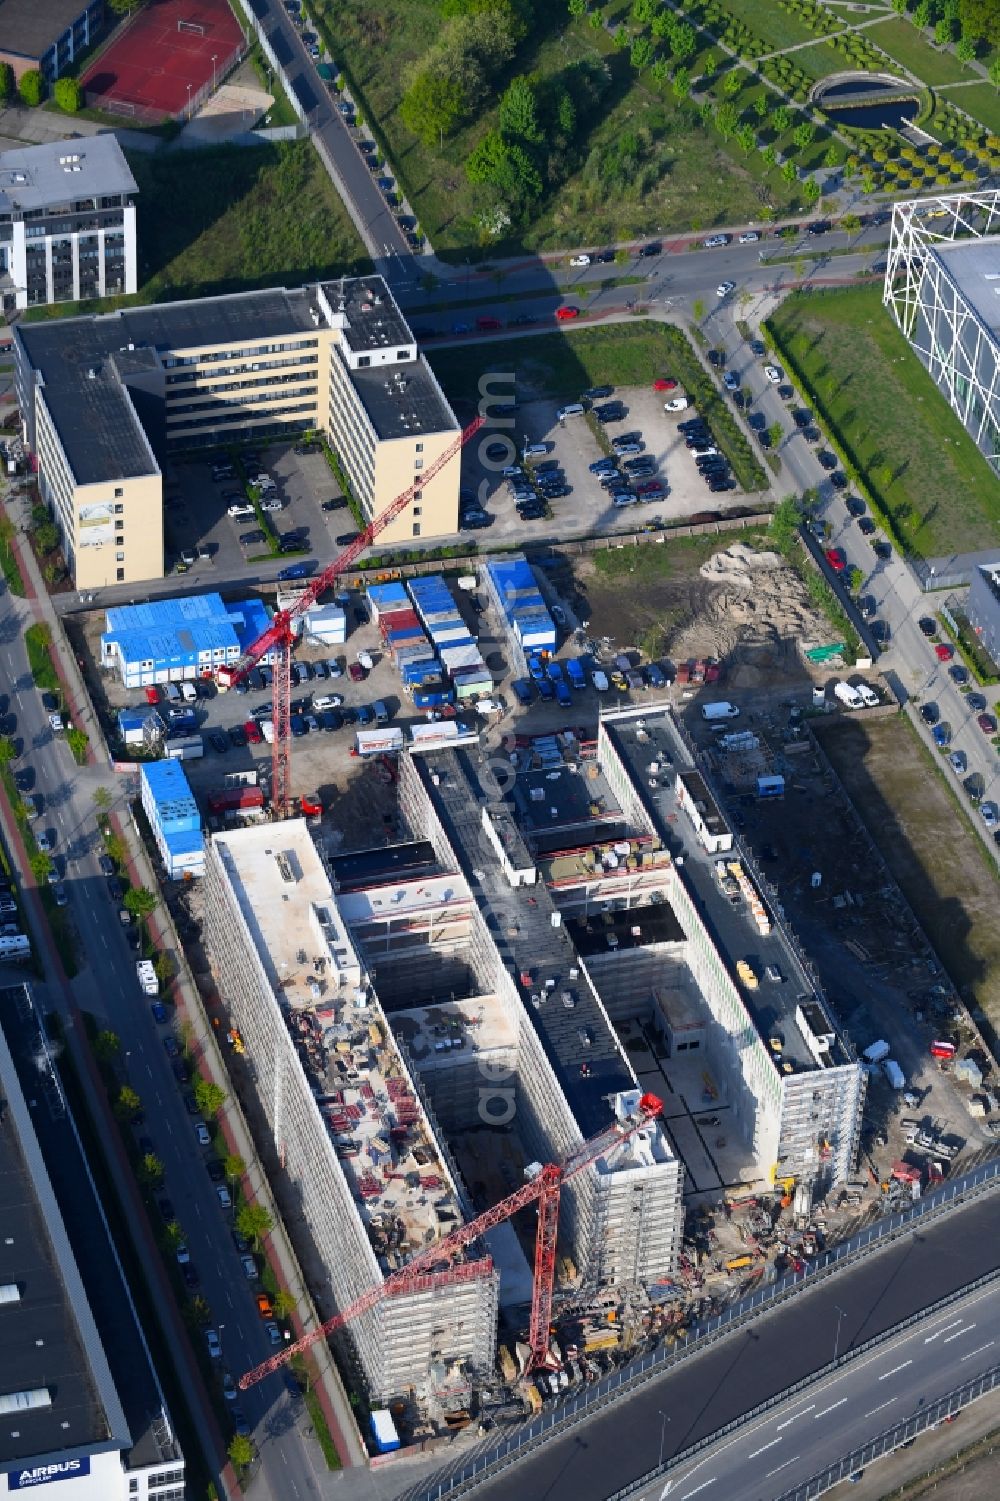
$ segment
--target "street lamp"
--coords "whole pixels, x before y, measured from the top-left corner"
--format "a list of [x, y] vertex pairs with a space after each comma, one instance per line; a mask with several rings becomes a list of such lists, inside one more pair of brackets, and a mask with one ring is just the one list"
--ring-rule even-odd
[[839, 1344], [841, 1325], [843, 1319], [846, 1315], [845, 1311], [837, 1305], [833, 1305], [837, 1308], [838, 1317], [834, 1348], [833, 1357], [834, 1363], [837, 1360], [839, 1351]]
[[212, 54], [213, 74], [213, 94], [216, 89], [216, 72], [217, 54]]
[[188, 120], [190, 121], [192, 108], [191, 103], [191, 90], [192, 86], [189, 82], [187, 85], [188, 100], [187, 113]]
[[662, 1468], [666, 1425], [670, 1420], [666, 1413], [662, 1410], [657, 1410], [662, 1419], [659, 1453], [658, 1468]]

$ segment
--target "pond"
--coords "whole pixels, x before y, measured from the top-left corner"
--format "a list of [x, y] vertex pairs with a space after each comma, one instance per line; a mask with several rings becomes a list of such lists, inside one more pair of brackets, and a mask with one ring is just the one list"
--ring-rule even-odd
[[[902, 81], [859, 75], [818, 87], [814, 95], [814, 102], [833, 122], [859, 129], [880, 129], [899, 130], [918, 113], [919, 99], [899, 97], [911, 86]], [[885, 95], [884, 102], [880, 102], [879, 95]]]

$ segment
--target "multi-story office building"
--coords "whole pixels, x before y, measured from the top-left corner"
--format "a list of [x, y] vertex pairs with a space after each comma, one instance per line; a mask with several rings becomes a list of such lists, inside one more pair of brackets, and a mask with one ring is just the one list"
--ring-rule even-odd
[[[137, 291], [136, 184], [115, 135], [103, 134], [82, 139], [53, 142], [0, 153], [0, 291], [6, 305], [17, 309], [131, 293]], [[0, 5], [1, 20], [7, 5]]]
[[45, 1039], [29, 987], [20, 985], [0, 990], [0, 1284], [0, 1406], [6, 1418], [0, 1428], [0, 1491], [62, 1501], [183, 1501], [185, 1466], [139, 1324]]
[[78, 589], [163, 576], [161, 464], [172, 454], [266, 437], [321, 430], [340, 455], [350, 484], [367, 515], [378, 515], [399, 492], [416, 486], [411, 503], [382, 535], [389, 543], [453, 534], [458, 526], [459, 462], [447, 465], [422, 491], [419, 476], [459, 433], [458, 423], [382, 278], [370, 277], [288, 291], [281, 289], [148, 307], [15, 329], [16, 381], [27, 446], [37, 457], [40, 489], [54, 512]]
[[884, 301], [907, 340], [995, 472], [1000, 474], [1000, 317], [995, 286], [1000, 260], [1000, 190], [993, 188], [897, 203], [894, 208], [886, 268]]
[[0, 60], [12, 66], [16, 79], [31, 69], [38, 69], [50, 83], [69, 70], [76, 60], [96, 41], [104, 27], [106, 14], [103, 0], [46, 0], [40, 5], [37, 0], [4, 0], [0, 7]]

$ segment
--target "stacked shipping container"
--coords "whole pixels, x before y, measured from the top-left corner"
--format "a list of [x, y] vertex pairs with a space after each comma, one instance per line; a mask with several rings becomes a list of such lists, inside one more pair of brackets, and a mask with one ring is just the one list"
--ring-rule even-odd
[[556, 628], [542, 597], [532, 568], [523, 555], [515, 555], [508, 558], [487, 563], [486, 570], [492, 591], [504, 615], [509, 633], [524, 655], [555, 652], [557, 643]]
[[444, 578], [439, 575], [411, 580], [408, 587], [415, 608], [431, 641], [444, 673], [450, 681], [454, 696], [459, 700], [491, 694], [493, 687], [492, 676], [484, 662], [474, 638], [463, 620]]
[[411, 692], [420, 691], [425, 683], [436, 684], [440, 678], [440, 668], [429, 640], [402, 584], [371, 585], [365, 593], [387, 653], [391, 656], [405, 687]]

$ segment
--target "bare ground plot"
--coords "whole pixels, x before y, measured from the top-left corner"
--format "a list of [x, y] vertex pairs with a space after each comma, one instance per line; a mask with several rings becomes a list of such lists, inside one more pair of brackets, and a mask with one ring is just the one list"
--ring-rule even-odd
[[878, 723], [843, 720], [821, 726], [821, 743], [928, 936], [965, 1000], [979, 1004], [994, 1029], [1000, 1024], [1000, 928], [997, 923], [998, 884], [981, 845], [928, 753], [901, 720]]
[[804, 639], [828, 639], [830, 628], [810, 603], [798, 575], [787, 564], [742, 578], [740, 568], [722, 568], [710, 561], [761, 538], [749, 531], [736, 544], [715, 536], [678, 539], [610, 550], [573, 561], [578, 600], [584, 604], [591, 637], [612, 636], [616, 649], [637, 648], [654, 659], [665, 655], [675, 660], [714, 655], [726, 664], [726, 685], [753, 691], [808, 681], [798, 644]]

